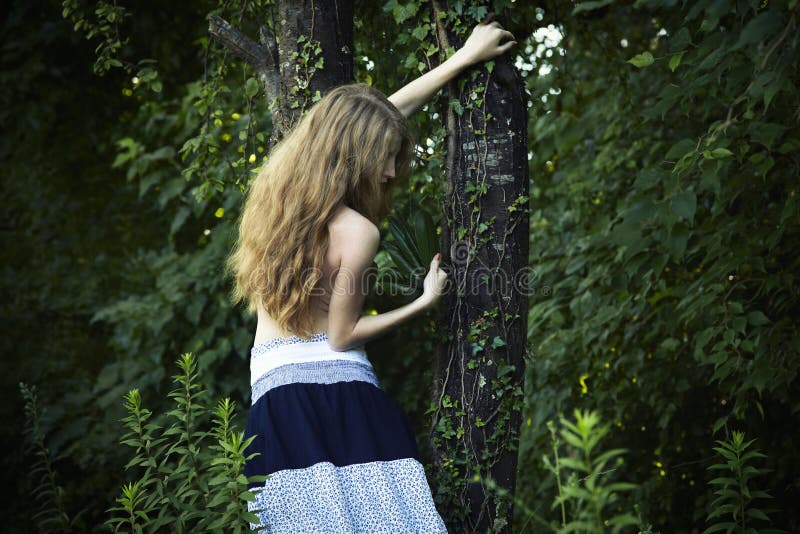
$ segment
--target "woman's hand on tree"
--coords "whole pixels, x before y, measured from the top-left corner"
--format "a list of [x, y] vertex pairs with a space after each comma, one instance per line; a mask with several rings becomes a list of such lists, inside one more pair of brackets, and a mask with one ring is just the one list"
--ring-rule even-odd
[[441, 254], [437, 253], [431, 261], [429, 271], [423, 283], [423, 294], [420, 298], [425, 302], [426, 307], [430, 307], [436, 303], [444, 292], [447, 280], [447, 273], [439, 267]]
[[[499, 22], [494, 21], [486, 23], [480, 23], [475, 26], [467, 40], [459, 52], [464, 55], [469, 64], [477, 63], [491, 59], [507, 51], [517, 44], [512, 33], [502, 28]], [[512, 39], [502, 44], [500, 43], [505, 39]]]

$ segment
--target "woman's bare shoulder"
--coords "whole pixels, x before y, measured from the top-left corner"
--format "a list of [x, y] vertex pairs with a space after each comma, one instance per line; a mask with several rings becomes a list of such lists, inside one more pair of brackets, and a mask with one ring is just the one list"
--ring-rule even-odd
[[380, 229], [367, 218], [355, 210], [343, 205], [334, 215], [329, 224], [330, 239], [329, 246], [333, 261], [338, 265], [342, 265], [342, 258], [354, 259], [359, 262], [363, 258], [369, 258], [365, 261], [371, 261], [378, 249], [380, 238]]
[[360, 242], [377, 240], [380, 236], [380, 232], [377, 226], [364, 216], [357, 211], [347, 206], [341, 206], [334, 215], [328, 224], [332, 237], [340, 239], [344, 241], [357, 240]]

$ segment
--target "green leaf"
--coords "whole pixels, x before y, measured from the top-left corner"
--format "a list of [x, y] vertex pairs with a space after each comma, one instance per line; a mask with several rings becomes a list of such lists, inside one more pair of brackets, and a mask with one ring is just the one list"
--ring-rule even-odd
[[757, 326], [765, 325], [770, 323], [770, 321], [764, 313], [760, 311], [755, 311], [747, 313], [747, 318], [748, 322], [752, 325]]
[[638, 68], [642, 68], [651, 65], [654, 61], [654, 56], [648, 51], [646, 51], [631, 58], [627, 62], [632, 64]]
[[673, 195], [670, 199], [670, 206], [673, 213], [690, 223], [693, 223], [696, 209], [696, 196], [694, 192], [690, 191], [685, 191]]
[[691, 42], [691, 36], [688, 28], [684, 26], [679, 29], [669, 40], [669, 49], [671, 53], [676, 54], [685, 50]]
[[664, 159], [671, 161], [681, 157], [694, 150], [697, 144], [696, 140], [685, 138], [672, 145], [665, 155]]
[[725, 148], [718, 148], [711, 150], [712, 159], [718, 159], [733, 156], [734, 154], [733, 152]]
[[674, 72], [679, 65], [684, 54], [684, 52], [679, 52], [681, 53], [675, 54], [670, 58], [669, 65], [670, 70]]
[[750, 44], [761, 42], [763, 43], [772, 38], [774, 33], [780, 28], [783, 17], [780, 9], [769, 9], [760, 13], [750, 20], [741, 32], [737, 41], [731, 50], [737, 50]]
[[614, 0], [593, 0], [589, 1], [581, 2], [576, 5], [571, 14], [574, 15], [581, 12], [595, 10], [606, 6], [612, 4]]
[[255, 78], [248, 78], [245, 84], [245, 93], [248, 98], [252, 98], [256, 96], [260, 89], [260, 85]]

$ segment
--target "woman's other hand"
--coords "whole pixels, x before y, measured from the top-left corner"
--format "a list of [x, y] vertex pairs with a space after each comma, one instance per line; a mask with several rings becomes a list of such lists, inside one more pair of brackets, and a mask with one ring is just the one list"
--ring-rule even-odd
[[[466, 59], [469, 64], [485, 61], [504, 53], [517, 44], [512, 33], [502, 28], [499, 22], [494, 21], [486, 23], [479, 23], [473, 28], [472, 32], [465, 43], [459, 51]], [[505, 39], [511, 39], [502, 44], [500, 43]]]
[[441, 254], [437, 253], [431, 261], [429, 271], [424, 281], [423, 288], [423, 294], [421, 298], [425, 303], [426, 307], [434, 305], [440, 298], [444, 291], [448, 274], [439, 267]]

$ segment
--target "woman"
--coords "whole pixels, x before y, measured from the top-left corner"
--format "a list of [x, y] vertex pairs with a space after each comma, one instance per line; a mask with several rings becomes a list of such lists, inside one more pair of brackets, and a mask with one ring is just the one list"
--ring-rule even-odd
[[388, 97], [364, 84], [336, 87], [315, 104], [275, 148], [251, 186], [244, 205], [237, 244], [227, 266], [235, 278], [233, 301], [246, 301], [250, 311], [259, 315], [251, 361], [252, 405], [248, 413], [246, 436], [255, 436], [247, 451], [246, 476], [269, 475], [265, 483], [250, 484], [258, 499], [251, 506], [268, 530], [276, 532], [447, 532], [435, 507], [405, 412], [381, 390], [364, 349], [365, 342], [383, 334], [434, 305], [442, 293], [447, 275], [439, 268], [440, 254], [432, 257], [422, 296], [408, 304], [384, 314], [361, 316], [368, 272], [379, 244], [378, 224], [388, 213], [393, 181], [407, 178], [414, 145], [405, 119], [463, 69], [508, 51], [515, 41], [500, 42], [513, 36], [496, 22], [476, 25], [464, 46], [445, 62]]

